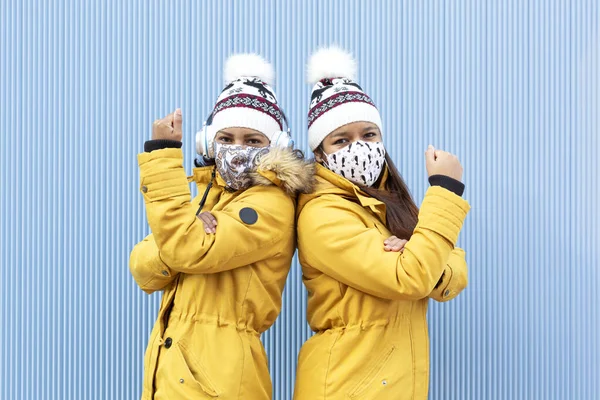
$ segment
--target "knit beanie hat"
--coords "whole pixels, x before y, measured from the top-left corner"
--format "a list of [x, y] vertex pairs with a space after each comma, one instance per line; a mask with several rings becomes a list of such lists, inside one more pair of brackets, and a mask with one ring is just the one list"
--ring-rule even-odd
[[214, 133], [226, 128], [239, 127], [254, 129], [262, 133], [270, 140], [278, 132], [282, 131], [284, 118], [277, 101], [275, 93], [271, 86], [274, 80], [274, 71], [272, 65], [260, 56], [255, 54], [236, 54], [228, 58], [224, 70], [225, 87], [219, 96], [207, 124]]
[[314, 84], [308, 116], [308, 124], [309, 146], [314, 151], [321, 143], [325, 137], [338, 128], [350, 123], [364, 121], [374, 123], [382, 132], [382, 124], [379, 112], [371, 99], [355, 81], [356, 77], [356, 62], [350, 53], [337, 47], [333, 46], [320, 49], [312, 55], [307, 66], [307, 78], [310, 84]]

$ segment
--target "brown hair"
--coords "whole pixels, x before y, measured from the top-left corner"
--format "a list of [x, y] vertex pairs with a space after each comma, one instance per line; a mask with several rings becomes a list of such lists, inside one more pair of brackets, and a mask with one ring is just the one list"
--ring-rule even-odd
[[385, 158], [387, 164], [388, 172], [388, 177], [385, 184], [385, 189], [378, 189], [374, 187], [370, 187], [360, 186], [362, 190], [372, 197], [386, 204], [386, 226], [397, 238], [409, 240], [417, 224], [419, 210], [411, 196], [408, 188], [399, 172], [387, 152]]

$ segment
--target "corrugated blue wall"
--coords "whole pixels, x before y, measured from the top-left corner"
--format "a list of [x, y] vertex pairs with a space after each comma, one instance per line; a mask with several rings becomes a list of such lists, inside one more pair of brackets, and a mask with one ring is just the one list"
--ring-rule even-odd
[[[360, 82], [382, 110], [387, 144], [418, 201], [427, 187], [423, 153], [428, 143], [459, 154], [465, 168], [466, 195], [474, 206], [461, 238], [470, 266], [470, 288], [457, 300], [445, 305], [432, 305], [430, 316], [432, 342], [431, 399], [598, 399], [600, 390], [599, 139], [600, 8], [597, 1], [289, 1], [57, 1], [3, 0], [0, 4], [0, 161], [1, 165], [0, 392], [1, 399], [134, 399], [140, 394], [144, 348], [158, 307], [159, 295], [148, 296], [138, 290], [128, 271], [128, 251], [148, 230], [138, 189], [136, 154], [150, 134], [151, 121], [179, 106], [183, 109], [187, 165], [191, 167], [194, 137], [221, 87], [221, 69], [227, 55], [235, 51], [258, 51], [274, 63], [279, 77], [276, 89], [300, 146], [306, 149], [305, 124], [310, 87], [303, 82], [303, 66], [312, 49], [334, 41], [354, 52], [360, 62]], [[296, 355], [309, 333], [304, 320], [305, 300], [298, 265], [294, 265], [285, 294], [283, 312], [275, 327], [263, 337], [271, 363], [275, 399], [291, 399]]]

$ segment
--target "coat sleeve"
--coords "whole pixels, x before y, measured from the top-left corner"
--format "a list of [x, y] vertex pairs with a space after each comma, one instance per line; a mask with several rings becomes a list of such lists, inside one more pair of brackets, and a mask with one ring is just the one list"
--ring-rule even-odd
[[149, 294], [163, 289], [171, 283], [177, 275], [162, 260], [152, 234], [146, 237], [134, 247], [130, 255], [129, 266], [131, 274], [138, 285], [143, 291]]
[[441, 281], [436, 289], [434, 289], [430, 295], [431, 298], [439, 302], [445, 302], [453, 299], [459, 295], [466, 287], [468, 283], [468, 271], [465, 256], [465, 250], [456, 247], [451, 253], [447, 262]]
[[419, 212], [418, 223], [411, 238], [406, 244], [402, 253], [385, 251], [381, 234], [378, 229], [367, 227], [356, 214], [342, 204], [339, 199], [316, 199], [308, 203], [300, 214], [298, 224], [299, 255], [301, 261], [345, 284], [356, 289], [380, 298], [414, 300], [428, 297], [442, 275], [451, 252], [456, 242], [469, 208], [468, 203], [458, 196], [440, 187], [430, 187], [427, 192]]
[[138, 155], [141, 173], [141, 190], [144, 196], [148, 221], [163, 260], [172, 270], [189, 274], [215, 273], [240, 267], [275, 256], [282, 251], [281, 243], [289, 236], [294, 234], [294, 201], [280, 189], [274, 186], [256, 186], [246, 190], [221, 211], [211, 211], [217, 221], [216, 234], [205, 234], [203, 223], [195, 215], [197, 204], [192, 204], [188, 181], [182, 165], [182, 153], [180, 149], [164, 149]]

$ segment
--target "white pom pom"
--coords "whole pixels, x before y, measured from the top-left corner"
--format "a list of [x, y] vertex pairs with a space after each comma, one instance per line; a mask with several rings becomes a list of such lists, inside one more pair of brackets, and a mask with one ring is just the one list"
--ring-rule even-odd
[[236, 54], [229, 57], [226, 62], [224, 70], [224, 80], [226, 85], [242, 77], [257, 77], [271, 86], [274, 82], [275, 76], [273, 66], [262, 57], [256, 54], [248, 53], [243, 54]]
[[319, 81], [326, 78], [347, 78], [352, 80], [356, 80], [356, 75], [357, 69], [356, 62], [350, 53], [336, 46], [332, 46], [327, 48], [322, 48], [316, 51], [311, 57], [307, 65], [307, 79], [310, 84], [315, 84]]

